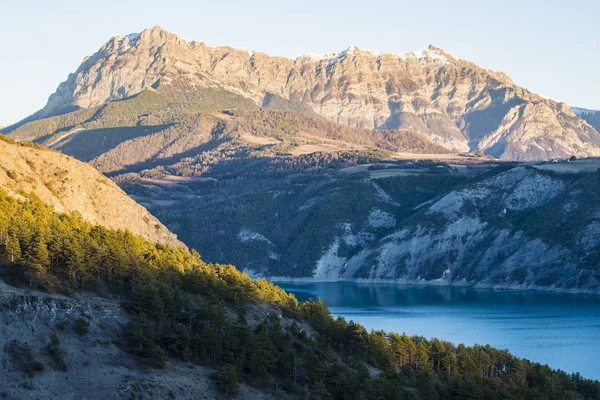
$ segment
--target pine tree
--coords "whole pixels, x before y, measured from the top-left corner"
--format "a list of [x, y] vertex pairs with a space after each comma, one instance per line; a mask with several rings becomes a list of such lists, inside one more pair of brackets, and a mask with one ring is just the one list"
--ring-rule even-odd
[[429, 348], [425, 342], [426, 341], [422, 341], [417, 345], [416, 352], [415, 363], [418, 370], [425, 372], [429, 372], [432, 370], [429, 353]]
[[229, 364], [225, 364], [220, 368], [215, 375], [215, 379], [218, 390], [226, 396], [230, 397], [234, 397], [238, 394], [239, 390], [239, 380], [238, 373], [236, 369], [233, 365]]
[[15, 235], [9, 235], [4, 246], [3, 252], [7, 255], [5, 256], [10, 262], [14, 262], [21, 257], [21, 249], [19, 241]]
[[46, 243], [44, 239], [40, 234], [34, 235], [30, 244], [28, 247], [27, 256], [29, 262], [36, 264], [44, 268], [50, 265], [50, 257]]

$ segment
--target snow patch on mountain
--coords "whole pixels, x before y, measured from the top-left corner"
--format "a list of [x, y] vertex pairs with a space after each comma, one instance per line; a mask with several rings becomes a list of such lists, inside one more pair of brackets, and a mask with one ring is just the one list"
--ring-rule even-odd
[[595, 110], [577, 107], [571, 107], [571, 110], [579, 117], [581, 117], [586, 114], [594, 114], [598, 112], [599, 112], [599, 110]]
[[[119, 47], [123, 47], [120, 51], [125, 51], [135, 45], [140, 36], [140, 33], [129, 33], [131, 34], [124, 35], [120, 35], [116, 36]], [[123, 44], [125, 41], [126, 38], [127, 40], [126, 44]]]
[[313, 62], [328, 61], [328, 66], [335, 64], [341, 60], [348, 58], [353, 58], [362, 53], [369, 55], [377, 60], [384, 56], [389, 56], [406, 61], [413, 60], [422, 63], [432, 62], [438, 66], [447, 65], [450, 61], [447, 56], [437, 49], [428, 49], [417, 51], [395, 54], [397, 53], [389, 53], [375, 49], [360, 49], [356, 46], [351, 46], [341, 51], [326, 53], [304, 53], [287, 58], [295, 62], [300, 60], [302, 62], [309, 60]]

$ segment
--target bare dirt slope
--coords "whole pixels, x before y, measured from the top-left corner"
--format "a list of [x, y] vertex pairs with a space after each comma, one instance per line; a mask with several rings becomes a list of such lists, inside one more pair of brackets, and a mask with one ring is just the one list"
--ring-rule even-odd
[[[69, 297], [47, 294], [8, 286], [0, 280], [0, 398], [13, 400], [30, 399], [50, 400], [61, 399], [169, 399], [213, 399], [219, 397], [211, 377], [214, 371], [198, 365], [169, 361], [164, 369], [149, 369], [139, 364], [117, 346], [123, 324], [129, 319], [119, 306], [119, 301], [86, 294]], [[47, 348], [54, 332], [60, 340], [59, 348], [62, 353], [67, 371], [60, 370]], [[238, 399], [266, 399], [282, 398], [242, 384]], [[79, 318], [89, 322], [89, 333], [80, 336], [75, 330], [76, 322]], [[43, 371], [27, 374], [34, 361], [43, 364]]]

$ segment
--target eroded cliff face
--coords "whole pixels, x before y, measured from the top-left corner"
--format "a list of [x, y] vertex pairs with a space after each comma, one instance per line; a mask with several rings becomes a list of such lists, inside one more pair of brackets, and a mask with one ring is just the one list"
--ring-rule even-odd
[[589, 124], [576, 116], [568, 106], [539, 96], [515, 85], [505, 74], [491, 71], [454, 57], [441, 49], [430, 47], [424, 51], [395, 55], [351, 47], [341, 52], [318, 56], [304, 55], [292, 58], [273, 57], [264, 53], [221, 47], [209, 47], [203, 43], [185, 40], [156, 27], [136, 34], [112, 38], [95, 54], [85, 59], [77, 71], [58, 87], [39, 116], [47, 116], [81, 107], [86, 108], [133, 95], [148, 87], [161, 88], [177, 87], [189, 92], [197, 88], [221, 88], [240, 94], [261, 105], [273, 94], [308, 106], [315, 112], [336, 122], [363, 128], [408, 129], [423, 133], [434, 142], [455, 151], [480, 151], [505, 159], [528, 160], [571, 156], [600, 156], [600, 134]]
[[[342, 257], [333, 245], [317, 263], [314, 274], [315, 279], [328, 270], [325, 278], [379, 280], [420, 284], [459, 285], [521, 289], [525, 288], [592, 293], [600, 293], [600, 280], [595, 268], [597, 264], [600, 227], [597, 207], [584, 191], [591, 182], [597, 182], [597, 173], [577, 177], [567, 174], [551, 174], [533, 168], [517, 167], [475, 183], [452, 191], [424, 206], [416, 217], [405, 220], [379, 240], [371, 244], [355, 246], [355, 255]], [[360, 233], [349, 231], [351, 235], [345, 235], [333, 239], [333, 244]]]
[[[114, 398], [128, 386], [123, 371], [134, 366], [112, 341], [120, 336], [122, 327], [128, 320], [117, 302], [93, 296], [82, 295], [72, 298], [8, 286], [0, 280], [0, 392], [5, 398], [18, 399], [33, 397], [45, 399], [56, 398], [91, 398], [97, 395], [106, 398]], [[87, 333], [82, 335], [74, 331], [78, 319], [87, 325]], [[55, 346], [56, 353], [52, 354], [47, 350], [54, 333], [60, 342]]]

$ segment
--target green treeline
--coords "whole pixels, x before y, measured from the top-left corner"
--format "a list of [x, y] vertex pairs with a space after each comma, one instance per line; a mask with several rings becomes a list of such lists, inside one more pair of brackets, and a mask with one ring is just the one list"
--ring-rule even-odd
[[[241, 380], [260, 387], [290, 391], [307, 398], [320, 399], [563, 399], [600, 399], [600, 383], [517, 358], [506, 351], [484, 346], [456, 346], [445, 341], [374, 331], [369, 333], [360, 324], [332, 318], [326, 305], [312, 300], [301, 304], [292, 296], [265, 280], [253, 280], [230, 265], [205, 264], [196, 252], [149, 242], [128, 232], [93, 226], [76, 213], [60, 214], [34, 196], [22, 194], [27, 200], [18, 200], [0, 191], [0, 275], [9, 283], [65, 293], [83, 290], [119, 294], [132, 317], [119, 340], [124, 348], [144, 362], [159, 367], [164, 366], [167, 358], [174, 358], [214, 367], [217, 387], [226, 395], [235, 395]], [[259, 310], [265, 318], [254, 318]]]

